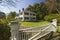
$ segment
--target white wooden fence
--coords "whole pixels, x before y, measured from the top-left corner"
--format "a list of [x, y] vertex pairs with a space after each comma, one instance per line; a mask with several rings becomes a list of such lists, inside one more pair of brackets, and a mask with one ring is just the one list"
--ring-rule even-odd
[[[15, 21], [11, 22], [11, 24], [9, 24], [11, 28], [11, 34], [15, 34], [13, 35], [11, 35], [11, 40], [36, 40], [50, 33], [51, 31], [56, 32], [57, 22], [57, 20], [55, 18], [52, 23], [46, 24], [41, 26], [41, 25], [35, 27], [23, 29], [19, 29], [18, 25], [19, 27], [18, 21]], [[12, 23], [13, 23], [14, 24], [12, 24]]]

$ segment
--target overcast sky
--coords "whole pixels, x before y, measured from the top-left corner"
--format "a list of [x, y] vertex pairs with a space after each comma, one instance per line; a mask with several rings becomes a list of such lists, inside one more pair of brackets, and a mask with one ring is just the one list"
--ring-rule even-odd
[[[15, 6], [17, 7], [9, 6], [10, 5], [2, 6], [0, 5], [0, 11], [6, 12], [5, 13], [9, 13], [10, 11], [15, 11], [18, 12], [19, 9], [21, 10], [22, 8], [25, 8], [28, 7], [29, 5], [32, 5], [36, 3], [39, 3], [44, 0], [20, 0], [16, 2]], [[5, 2], [4, 5], [5, 5]], [[8, 6], [9, 6], [9, 7]]]

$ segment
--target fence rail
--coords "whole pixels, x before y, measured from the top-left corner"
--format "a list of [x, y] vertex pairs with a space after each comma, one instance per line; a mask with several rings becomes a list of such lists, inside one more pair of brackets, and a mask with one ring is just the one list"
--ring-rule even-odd
[[42, 25], [39, 25], [35, 27], [22, 29], [19, 29], [19, 25], [20, 26], [18, 22], [20, 21], [12, 21], [10, 24], [9, 22], [10, 29], [11, 27], [10, 33], [11, 31], [11, 40], [36, 40], [50, 33], [51, 31], [56, 32], [57, 20], [55, 18], [52, 23], [47, 24], [40, 26]]
[[20, 40], [37, 40], [37, 39], [42, 37], [48, 34], [52, 31], [54, 31], [50, 28], [54, 26], [52, 24], [48, 24], [44, 26], [41, 26], [40, 28], [40, 26], [33, 28], [22, 29], [18, 30], [20, 31]]

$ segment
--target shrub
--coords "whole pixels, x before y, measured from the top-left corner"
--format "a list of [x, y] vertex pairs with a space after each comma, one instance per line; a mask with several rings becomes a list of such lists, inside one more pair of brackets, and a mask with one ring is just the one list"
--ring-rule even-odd
[[1, 22], [0, 23], [0, 40], [9, 40], [11, 35], [10, 31], [10, 27], [7, 25]]
[[58, 23], [60, 23], [60, 14], [49, 14], [51, 15], [47, 15], [43, 18], [45, 19], [43, 20], [50, 21], [53, 19], [57, 19]]

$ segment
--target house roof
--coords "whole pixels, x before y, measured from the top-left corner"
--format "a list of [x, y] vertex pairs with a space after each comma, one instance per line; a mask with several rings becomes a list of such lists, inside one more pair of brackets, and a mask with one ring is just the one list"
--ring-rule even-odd
[[25, 10], [23, 11], [22, 12], [32, 13], [37, 14], [35, 12]]

